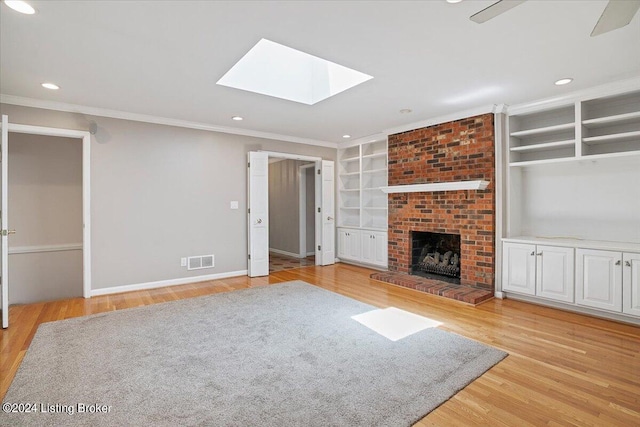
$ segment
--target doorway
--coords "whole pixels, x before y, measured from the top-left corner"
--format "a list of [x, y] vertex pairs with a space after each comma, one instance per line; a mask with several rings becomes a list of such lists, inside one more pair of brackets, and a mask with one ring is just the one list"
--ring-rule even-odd
[[9, 133], [10, 142], [8, 152], [9, 171], [8, 176], [8, 199], [10, 210], [11, 228], [17, 230], [9, 242], [9, 304], [25, 304], [83, 296], [82, 235], [82, 141], [78, 139], [53, 136]]
[[[274, 157], [269, 156], [269, 273], [279, 271], [315, 265], [315, 232], [314, 225], [315, 189], [313, 171], [315, 162]], [[311, 171], [310, 192], [307, 186], [307, 171]], [[309, 207], [307, 195], [311, 198]], [[309, 231], [306, 223], [310, 221]]]
[[[269, 161], [275, 162], [279, 159], [300, 161], [305, 163], [295, 164], [291, 174], [299, 182], [300, 172], [299, 167], [309, 163], [313, 168], [315, 202], [314, 207], [314, 265], [327, 265], [335, 263], [335, 206], [334, 199], [335, 173], [334, 162], [315, 157], [297, 155], [293, 154], [257, 151], [248, 153], [248, 202], [248, 273], [249, 277], [265, 276], [269, 274], [270, 225], [272, 218], [270, 218]], [[304, 247], [301, 247], [299, 212], [300, 201], [298, 189], [293, 195], [296, 200], [288, 205], [295, 206], [293, 212], [296, 224], [287, 224], [287, 228], [295, 237], [288, 253], [295, 257], [304, 256], [307, 252], [307, 240], [305, 232]], [[288, 215], [292, 212], [284, 212]]]
[[[67, 138], [81, 141], [81, 190], [82, 198], [81, 217], [82, 297], [90, 298], [91, 282], [91, 233], [90, 210], [90, 133], [85, 131], [35, 126], [10, 123], [7, 115], [2, 115], [2, 135], [0, 147], [0, 225], [0, 241], [0, 266], [2, 327], [6, 329], [9, 325], [9, 296], [11, 279], [10, 275], [9, 238], [13, 241], [15, 235], [21, 231], [13, 227], [12, 213], [9, 203], [9, 139], [21, 134]], [[71, 242], [67, 244], [49, 245], [39, 245], [40, 253], [50, 249], [63, 249], [76, 250], [78, 242]], [[23, 251], [34, 249], [27, 246], [17, 246]], [[16, 244], [12, 242], [11, 246], [15, 254], [21, 250], [16, 250]]]

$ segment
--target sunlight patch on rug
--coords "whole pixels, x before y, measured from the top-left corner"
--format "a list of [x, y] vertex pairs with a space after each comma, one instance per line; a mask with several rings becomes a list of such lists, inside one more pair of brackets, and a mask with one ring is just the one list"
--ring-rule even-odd
[[397, 341], [426, 329], [440, 326], [442, 323], [422, 316], [393, 307], [383, 309], [379, 309], [353, 316], [351, 318], [379, 334], [392, 341]]

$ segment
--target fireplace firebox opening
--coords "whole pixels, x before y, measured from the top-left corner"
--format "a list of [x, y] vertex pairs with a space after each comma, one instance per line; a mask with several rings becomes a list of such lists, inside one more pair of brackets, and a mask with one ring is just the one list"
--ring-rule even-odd
[[455, 234], [439, 233], [416, 231], [412, 231], [411, 234], [411, 263], [410, 274], [443, 281], [456, 284], [460, 284], [460, 273], [462, 263], [460, 245], [460, 234]]

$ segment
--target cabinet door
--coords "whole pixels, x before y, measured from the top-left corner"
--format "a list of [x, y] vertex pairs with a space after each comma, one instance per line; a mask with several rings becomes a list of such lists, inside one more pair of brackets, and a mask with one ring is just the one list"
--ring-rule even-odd
[[363, 262], [368, 263], [373, 263], [375, 256], [375, 248], [374, 241], [373, 237], [374, 233], [369, 231], [361, 231], [361, 258]]
[[360, 255], [360, 235], [359, 231], [350, 229], [338, 229], [338, 258], [345, 259], [350, 259], [354, 260], [359, 259]]
[[535, 263], [536, 259], [535, 250], [535, 245], [514, 243], [506, 242], [503, 246], [503, 273], [502, 286], [503, 290], [516, 292], [531, 295], [535, 295], [536, 288], [535, 283]]
[[557, 247], [536, 245], [536, 295], [547, 298], [567, 302], [574, 302], [574, 248]]
[[577, 249], [576, 290], [576, 303], [580, 305], [612, 311], [622, 312], [622, 253], [611, 251]]
[[634, 253], [623, 253], [623, 313], [640, 316], [640, 254]]
[[361, 235], [360, 231], [354, 230], [347, 230], [347, 256], [349, 259], [358, 260], [361, 258], [361, 248], [360, 235]]
[[374, 264], [386, 267], [388, 263], [387, 250], [387, 232], [375, 232], [373, 240], [375, 249], [374, 254]]

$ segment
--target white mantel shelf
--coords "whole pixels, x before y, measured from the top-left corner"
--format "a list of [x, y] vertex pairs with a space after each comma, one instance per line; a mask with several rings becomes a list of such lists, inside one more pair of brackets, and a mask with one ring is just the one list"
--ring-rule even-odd
[[474, 181], [462, 181], [446, 182], [423, 184], [417, 184], [381, 187], [380, 189], [385, 193], [399, 193], [422, 192], [451, 191], [464, 190], [483, 190], [487, 188], [489, 181], [479, 180]]

